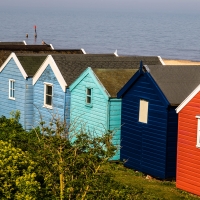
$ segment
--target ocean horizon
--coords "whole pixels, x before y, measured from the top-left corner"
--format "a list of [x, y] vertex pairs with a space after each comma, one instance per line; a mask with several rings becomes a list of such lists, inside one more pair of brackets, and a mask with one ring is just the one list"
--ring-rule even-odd
[[[39, 12], [27, 11], [2, 11], [1, 9], [0, 16], [1, 21], [0, 26], [0, 41], [26, 41], [27, 44], [41, 44], [43, 39], [48, 44], [52, 44], [54, 48], [61, 49], [79, 49], [83, 48], [87, 53], [113, 53], [117, 50], [118, 55], [133, 55], [156, 56], [160, 56], [165, 59], [181, 59], [195, 61], [200, 61], [200, 47], [199, 43], [200, 21], [200, 14], [166, 13], [114, 12], [105, 12], [101, 11], [97, 12], [87, 11], [62, 11], [58, 12], [54, 11], [43, 11]], [[34, 38], [34, 26], [37, 26], [37, 39]], [[29, 38], [26, 38], [26, 34], [28, 34]]]

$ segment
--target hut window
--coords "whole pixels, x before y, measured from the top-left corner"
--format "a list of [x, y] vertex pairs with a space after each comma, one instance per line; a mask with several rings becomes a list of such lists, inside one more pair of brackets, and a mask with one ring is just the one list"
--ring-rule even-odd
[[197, 140], [196, 147], [200, 148], [200, 116], [198, 116], [200, 115], [196, 116], [197, 120]]
[[51, 108], [52, 108], [52, 107], [53, 103], [52, 105], [53, 95], [53, 85], [48, 83], [44, 83], [44, 107]]
[[92, 89], [90, 88], [86, 88], [86, 105], [91, 105], [92, 103]]
[[149, 102], [145, 100], [140, 99], [142, 100], [140, 100], [139, 111], [139, 122], [146, 123], [147, 123], [148, 119], [148, 110]]
[[9, 99], [15, 100], [15, 80], [11, 79], [9, 81]]

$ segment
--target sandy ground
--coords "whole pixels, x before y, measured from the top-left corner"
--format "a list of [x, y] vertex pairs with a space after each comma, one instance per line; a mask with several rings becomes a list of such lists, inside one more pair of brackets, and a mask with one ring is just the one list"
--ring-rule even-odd
[[174, 60], [166, 59], [162, 59], [166, 65], [200, 65], [200, 61], [198, 62], [196, 62], [188, 60]]

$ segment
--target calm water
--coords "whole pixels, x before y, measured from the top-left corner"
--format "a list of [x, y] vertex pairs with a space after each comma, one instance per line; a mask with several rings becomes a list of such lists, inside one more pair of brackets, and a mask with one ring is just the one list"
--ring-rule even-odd
[[[172, 14], [123, 13], [93, 12], [54, 12], [46, 11], [34, 13], [35, 12], [17, 11], [13, 12], [9, 11], [0, 11], [0, 41], [20, 41], [24, 40], [29, 44], [41, 44], [43, 39], [46, 43], [50, 43], [56, 48], [64, 48], [77, 49], [84, 48], [87, 53], [112, 53], [117, 49], [119, 55], [159, 55], [163, 58], [184, 59], [195, 60], [200, 61], [200, 15]], [[36, 41], [34, 39], [34, 25], [36, 25], [38, 37]], [[29, 39], [24, 38], [27, 32], [29, 35]]]

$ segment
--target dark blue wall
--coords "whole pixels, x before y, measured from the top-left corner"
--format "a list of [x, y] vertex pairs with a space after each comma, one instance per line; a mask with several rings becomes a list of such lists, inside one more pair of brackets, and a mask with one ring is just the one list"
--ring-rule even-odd
[[177, 143], [178, 125], [178, 116], [175, 110], [178, 107], [170, 107], [168, 113], [168, 122], [167, 139], [167, 148], [166, 155], [167, 153], [166, 164], [166, 176], [169, 177], [175, 177], [176, 173], [176, 163], [177, 147]]
[[[166, 106], [166, 102], [163, 101], [163, 94], [161, 95], [156, 88], [152, 80], [147, 73], [140, 75], [139, 77], [129, 89], [123, 94], [122, 101], [122, 119], [121, 142], [121, 149], [120, 160], [127, 160], [125, 166], [135, 169], [156, 177], [163, 178], [167, 178], [168, 175], [175, 173], [174, 166], [172, 168], [171, 162], [171, 158], [174, 163], [174, 150], [172, 153], [168, 154], [165, 152], [169, 149], [176, 147], [174, 142], [176, 138], [167, 135], [168, 127], [168, 120], [174, 119], [171, 115], [175, 112], [173, 108], [169, 119], [168, 116], [168, 106]], [[142, 123], [138, 121], [139, 117], [139, 106], [140, 98], [149, 101], [148, 119], [148, 123]], [[166, 171], [170, 169], [170, 174]], [[170, 160], [170, 164], [166, 163]], [[175, 133], [169, 132], [173, 135]]]

